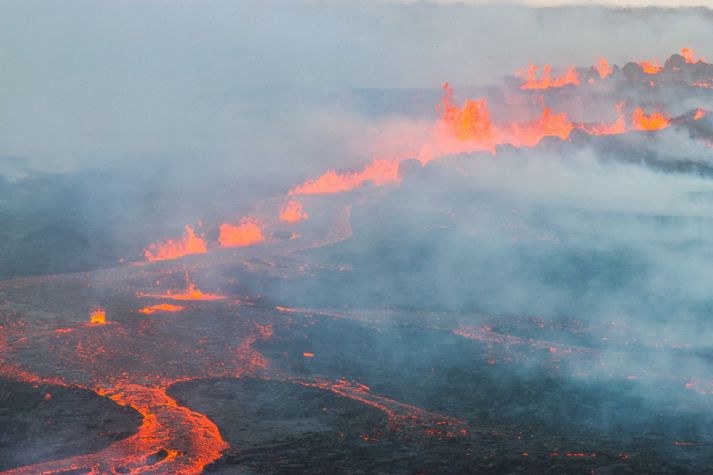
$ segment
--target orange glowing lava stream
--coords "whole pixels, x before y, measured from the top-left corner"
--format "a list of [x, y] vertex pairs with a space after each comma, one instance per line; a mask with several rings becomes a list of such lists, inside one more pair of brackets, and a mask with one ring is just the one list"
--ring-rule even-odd
[[[486, 99], [466, 100], [462, 108], [454, 105], [451, 99], [452, 91], [448, 83], [444, 87], [445, 95], [441, 107], [442, 115], [435, 127], [431, 140], [422, 148], [430, 152], [418, 156], [422, 163], [450, 154], [483, 151], [494, 153], [497, 145], [508, 144], [517, 147], [532, 147], [538, 144], [544, 137], [551, 136], [566, 140], [575, 128], [581, 129], [592, 135], [608, 135], [621, 134], [629, 131], [626, 120], [618, 106], [617, 119], [614, 123], [588, 124], [578, 124], [571, 122], [566, 113], [554, 113], [550, 108], [543, 108], [541, 116], [533, 121], [524, 123], [513, 123], [503, 126], [491, 123]], [[365, 175], [371, 176], [379, 169], [382, 173], [381, 177], [371, 180], [375, 185], [399, 182], [398, 167], [402, 160], [396, 159], [387, 162], [382, 159], [369, 165], [361, 172], [352, 172], [341, 174], [332, 169], [317, 179], [307, 181], [291, 190], [289, 195], [338, 193], [362, 186], [366, 180]], [[633, 130], [657, 130], [670, 126], [669, 120], [663, 113], [655, 112], [647, 115], [638, 107], [632, 114]]]
[[323, 194], [336, 193], [350, 190], [361, 186], [368, 181], [370, 181], [377, 185], [398, 181], [398, 168], [400, 161], [395, 160], [377, 159], [360, 171], [340, 174], [334, 170], [330, 170], [314, 180], [308, 180], [289, 191], [289, 195], [310, 194]]
[[159, 312], [177, 312], [181, 311], [185, 309], [185, 307], [166, 303], [161, 303], [163, 304], [158, 304], [142, 308], [137, 311], [140, 313], [150, 315]]
[[[121, 386], [97, 390], [98, 394], [108, 397], [120, 405], [132, 407], [143, 416], [143, 422], [136, 434], [126, 439], [119, 441], [96, 453], [84, 455], [22, 467], [4, 472], [4, 475], [60, 474], [72, 470], [84, 470], [94, 474], [115, 473], [146, 474], [160, 474], [167, 473], [187, 475], [201, 473], [206, 465], [218, 459], [229, 446], [222, 438], [216, 425], [205, 416], [177, 404], [175, 400], [167, 396], [164, 389], [129, 384]], [[169, 454], [162, 460], [147, 466], [147, 458], [163, 449]]]
[[[218, 459], [229, 446], [222, 438], [216, 425], [205, 416], [180, 405], [166, 394], [165, 385], [149, 386], [127, 383], [122, 383], [112, 386], [95, 388], [98, 395], [107, 397], [119, 404], [134, 408], [144, 417], [137, 433], [96, 453], [76, 456], [13, 469], [4, 474], [13, 475], [59, 474], [72, 470], [85, 471], [98, 474], [106, 473], [153, 474], [171, 473], [180, 474], [197, 474], [202, 472], [206, 465]], [[284, 377], [279, 379], [306, 386], [320, 388], [374, 407], [387, 413], [390, 430], [415, 429], [427, 436], [446, 438], [465, 436], [468, 432], [464, 421], [425, 411], [415, 406], [398, 402], [382, 396], [370, 394], [368, 386], [343, 380], [334, 382], [326, 380], [304, 381]], [[235, 351], [238, 360], [247, 363], [254, 368], [268, 368], [268, 361], [252, 347], [258, 339], [266, 339], [272, 336], [271, 325], [258, 325], [256, 333], [246, 338]], [[168, 455], [153, 464], [148, 464], [148, 458], [162, 450]], [[39, 381], [39, 379], [22, 373], [28, 381]], [[43, 384], [55, 384], [55, 380], [41, 379]], [[234, 376], [245, 373], [243, 369], [237, 371]]]
[[152, 244], [144, 250], [145, 258], [150, 262], [158, 261], [177, 258], [192, 254], [199, 254], [207, 252], [207, 243], [200, 237], [196, 236], [195, 232], [192, 227], [185, 225], [185, 233], [183, 237], [180, 241], [169, 240], [161, 243]]
[[[142, 381], [156, 379], [159, 383], [151, 385], [133, 383], [129, 380], [115, 383], [87, 385], [76, 381], [70, 382], [58, 377], [37, 376], [23, 369], [16, 363], [7, 359], [13, 348], [9, 338], [9, 327], [0, 325], [0, 375], [13, 380], [37, 384], [55, 385], [88, 389], [121, 405], [133, 408], [144, 417], [136, 434], [114, 443], [98, 452], [30, 465], [4, 471], [2, 475], [39, 475], [61, 474], [71, 471], [95, 474], [115, 473], [132, 474], [163, 474], [168, 473], [185, 475], [202, 473], [206, 465], [220, 458], [229, 445], [223, 440], [217, 426], [204, 415], [179, 405], [166, 394], [166, 388], [176, 382], [194, 378], [176, 377], [169, 379], [163, 376], [145, 374], [132, 376], [121, 370], [100, 374], [109, 380], [139, 377]], [[247, 335], [243, 341], [234, 351], [234, 359], [229, 360], [230, 366], [220, 365], [194, 377], [228, 376], [239, 377], [252, 369], [268, 368], [268, 361], [252, 347], [258, 339], [267, 339], [273, 334], [269, 325], [256, 325], [257, 332]], [[163, 458], [154, 462], [149, 458], [162, 451], [167, 455]], [[17, 331], [26, 334], [24, 325], [19, 325]], [[41, 333], [35, 336], [43, 338]]]
[[[444, 88], [445, 95], [441, 105], [442, 116], [434, 127], [431, 139], [422, 147], [429, 153], [420, 153], [419, 160], [424, 163], [436, 158], [455, 153], [478, 151], [488, 151], [495, 153], [495, 145], [508, 144], [518, 147], [536, 145], [544, 137], [550, 135], [566, 139], [574, 126], [568, 120], [566, 114], [557, 114], [545, 107], [539, 119], [523, 124], [512, 123], [502, 128], [491, 123], [486, 100], [467, 100], [462, 109], [452, 102], [452, 91], [449, 85], [445, 83]], [[289, 195], [312, 194], [326, 194], [343, 192], [362, 186], [367, 180], [377, 185], [399, 182], [398, 169], [402, 159], [382, 160], [372, 162], [359, 172], [350, 172], [341, 174], [332, 169], [316, 179], [307, 181], [291, 190]]]

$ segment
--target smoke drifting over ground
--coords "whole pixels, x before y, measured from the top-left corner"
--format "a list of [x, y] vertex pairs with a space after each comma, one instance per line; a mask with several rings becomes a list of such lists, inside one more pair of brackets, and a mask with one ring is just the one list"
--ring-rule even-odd
[[[151, 215], [138, 210], [130, 217], [140, 229], [157, 228], [152, 240], [181, 229], [183, 223], [207, 218], [202, 209], [220, 206], [204, 197], [223, 189], [222, 202], [243, 203], [253, 198], [273, 195], [330, 167], [355, 167], [373, 158], [402, 154], [435, 119], [440, 84], [448, 79], [465, 95], [467, 86], [490, 86], [531, 62], [561, 65], [595, 63], [602, 54], [618, 65], [635, 58], [661, 59], [687, 44], [706, 57], [706, 39], [713, 34], [707, 9], [613, 10], [596, 7], [533, 9], [518, 6], [361, 3], [205, 2], [67, 2], [60, 4], [33, 1], [2, 3], [3, 86], [0, 91], [0, 155], [6, 157], [1, 173], [12, 180], [19, 168], [6, 160], [26, 161], [28, 171], [75, 173], [71, 188], [85, 188], [85, 201], [100, 201], [103, 214], [138, 195], [121, 191], [123, 185], [141, 187], [141, 203], [172, 203], [174, 209]], [[98, 261], [104, 263], [132, 256], [127, 252], [110, 251]], [[106, 247], [119, 248], [132, 236], [119, 232]], [[73, 209], [73, 214], [86, 215], [85, 209]], [[142, 236], [132, 244], [140, 245], [148, 239]], [[117, 188], [118, 197], [106, 192]]]
[[[0, 447], [12, 475], [86, 470], [101, 473], [220, 473], [342, 470], [398, 473], [458, 471], [504, 472], [699, 473], [713, 464], [711, 337], [713, 262], [713, 67], [706, 41], [713, 36], [713, 14], [707, 9], [610, 9], [592, 6], [535, 9], [522, 6], [368, 2], [22, 2], [0, 4], [0, 331], [0, 421], [17, 428]], [[80, 404], [88, 409], [71, 421], [72, 444], [23, 420], [49, 421]], [[84, 445], [77, 434], [112, 415], [111, 431]], [[13, 395], [28, 393], [33, 407]]]
[[[26, 157], [42, 169], [60, 170], [72, 166], [157, 166], [188, 171], [229, 170], [238, 176], [260, 173], [294, 173], [298, 180], [311, 165], [351, 164], [342, 139], [362, 137], [355, 123], [376, 114], [411, 114], [394, 100], [411, 88], [435, 90], [446, 80], [460, 86], [491, 85], [531, 62], [559, 65], [592, 64], [602, 55], [618, 65], [635, 58], [663, 58], [687, 44], [706, 57], [713, 53], [704, 49], [713, 31], [710, 12], [704, 9], [642, 10], [610, 10], [598, 7], [543, 9], [488, 5], [393, 4], [382, 2], [263, 2], [193, 1], [99, 2], [74, 0], [60, 4], [34, 1], [3, 2], [2, 12], [3, 109], [0, 141], [3, 155]], [[387, 100], [374, 102], [380, 89]], [[422, 111], [432, 111], [430, 102], [420, 105]]]

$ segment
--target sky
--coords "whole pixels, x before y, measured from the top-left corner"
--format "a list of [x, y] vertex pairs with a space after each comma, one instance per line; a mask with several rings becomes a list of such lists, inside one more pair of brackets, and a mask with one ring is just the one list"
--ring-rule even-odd
[[363, 147], [365, 130], [374, 130], [374, 121], [354, 107], [352, 91], [424, 89], [435, 93], [446, 80], [458, 88], [496, 83], [531, 62], [558, 66], [594, 64], [602, 54], [613, 64], [642, 59], [664, 59], [685, 45], [706, 57], [713, 57], [713, 15], [699, 10], [612, 10], [590, 7], [555, 9], [538, 9], [509, 5], [441, 5], [434, 3], [370, 2], [200, 1], [69, 1], [7, 0], [0, 4], [0, 157], [27, 160], [35, 169], [64, 171], [85, 167], [181, 167], [194, 172], [198, 160], [202, 168], [251, 177], [257, 174], [282, 174], [289, 168], [298, 177], [332, 167], [371, 159], [371, 151]]
[[[552, 6], [573, 5], [602, 5], [614, 7], [673, 7], [696, 6], [713, 7], [713, 0], [609, 0], [518, 0], [509, 3], [515, 3], [532, 6], [544, 6], [548, 7]], [[468, 4], [484, 4], [505, 3], [492, 0], [433, 0], [438, 3], [445, 4], [465, 3]], [[397, 0], [395, 1], [416, 2], [421, 0]]]

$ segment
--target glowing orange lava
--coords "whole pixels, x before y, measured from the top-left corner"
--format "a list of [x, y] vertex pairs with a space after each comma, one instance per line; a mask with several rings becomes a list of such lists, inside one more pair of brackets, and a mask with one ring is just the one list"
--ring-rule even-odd
[[644, 73], [652, 75], [659, 73], [662, 69], [662, 67], [658, 61], [654, 60], [655, 61], [642, 61], [637, 63], [642, 67]]
[[636, 130], [657, 130], [665, 128], [669, 126], [669, 119], [662, 113], [655, 111], [649, 115], [645, 114], [641, 108], [636, 108], [632, 114], [632, 122]]
[[464, 106], [460, 108], [455, 105], [452, 100], [452, 89], [448, 83], [443, 85], [444, 95], [442, 102], [442, 111], [441, 120], [448, 125], [454, 136], [460, 140], [476, 140], [482, 143], [487, 144], [492, 143], [493, 138], [488, 107], [485, 99], [474, 100], [466, 99]]
[[399, 161], [395, 160], [377, 159], [360, 171], [354, 172], [340, 173], [331, 169], [316, 179], [307, 181], [299, 185], [289, 192], [290, 195], [309, 194], [329, 194], [347, 191], [362, 186], [369, 181], [377, 185], [382, 185], [387, 183], [399, 181], [398, 172]]
[[290, 223], [294, 223], [308, 218], [308, 214], [304, 212], [303, 207], [301, 203], [297, 201], [291, 200], [281, 206], [280, 210], [279, 219], [284, 222]]
[[[311, 195], [339, 193], [362, 187], [366, 184], [382, 185], [399, 182], [399, 165], [405, 159], [416, 158], [424, 164], [433, 159], [453, 154], [486, 151], [496, 154], [496, 146], [530, 147], [537, 145], [545, 136], [557, 137], [563, 140], [568, 139], [573, 129], [578, 128], [592, 135], [609, 135], [625, 133], [629, 130], [658, 130], [670, 125], [669, 118], [659, 111], [646, 115], [640, 108], [634, 109], [629, 126], [620, 105], [617, 109], [617, 119], [611, 123], [574, 123], [565, 112], [556, 112], [545, 106], [542, 97], [542, 113], [534, 120], [516, 120], [509, 123], [497, 123], [492, 117], [486, 98], [466, 99], [461, 107], [454, 103], [452, 88], [446, 83], [443, 87], [444, 95], [440, 105], [441, 115], [421, 142], [393, 157], [375, 159], [361, 169], [346, 171], [329, 170], [316, 178], [307, 180], [291, 189], [287, 195]], [[538, 90], [580, 84], [577, 69], [569, 67], [559, 76], [553, 77], [550, 65], [541, 67], [531, 65], [517, 74], [524, 79], [521, 89]], [[207, 252], [206, 244], [188, 225], [183, 240], [176, 242], [170, 240], [163, 243], [151, 245], [145, 251], [146, 258], [151, 261], [174, 258], [189, 254]], [[219, 226], [219, 243], [221, 247], [239, 247], [248, 246], [265, 241], [262, 228], [255, 220], [247, 219], [237, 225], [225, 223]], [[299, 201], [290, 200], [280, 207], [279, 218], [282, 222], [293, 223], [308, 218]], [[614, 69], [602, 56], [594, 67], [601, 79], [612, 74]], [[647, 74], [655, 74], [663, 70], [658, 61], [643, 61], [638, 63]], [[697, 61], [691, 50], [684, 48], [682, 52], [689, 62]], [[509, 117], [520, 117], [530, 115], [531, 111], [510, 111]], [[696, 121], [705, 113], [699, 110], [695, 115]], [[707, 83], [695, 83], [694, 86], [707, 87]]]
[[527, 69], [518, 71], [518, 76], [524, 79], [521, 89], [544, 89], [562, 87], [566, 85], [579, 85], [580, 83], [576, 69], [572, 67], [567, 68], [560, 76], [552, 78], [551, 66], [547, 64], [543, 66], [539, 79], [536, 77], [540, 67], [530, 64]]
[[185, 233], [183, 237], [180, 241], [168, 240], [164, 242], [152, 244], [144, 250], [144, 256], [150, 262], [158, 261], [177, 258], [192, 254], [199, 254], [208, 252], [206, 243], [202, 238], [197, 236], [191, 226], [185, 225]]
[[603, 79], [610, 75], [613, 71], [613, 68], [609, 65], [607, 60], [605, 57], [601, 57], [597, 65], [595, 65], [595, 68], [601, 78]]
[[95, 325], [101, 325], [106, 323], [106, 311], [101, 308], [97, 308], [90, 313], [90, 324]]
[[219, 242], [221, 247], [244, 247], [263, 242], [265, 239], [263, 235], [261, 227], [252, 219], [246, 218], [238, 225], [227, 224], [225, 223], [220, 225]]
[[178, 312], [184, 310], [185, 307], [166, 303], [158, 304], [151, 306], [145, 307], [137, 311], [143, 314], [153, 314], [157, 312]]
[[685, 59], [686, 63], [693, 64], [700, 62], [704, 62], [704, 58], [703, 57], [697, 58], [696, 57], [695, 53], [689, 48], [682, 48], [681, 50], [681, 54]]
[[137, 296], [143, 297], [174, 300], [183, 301], [206, 301], [221, 300], [228, 297], [224, 295], [206, 293], [196, 288], [195, 283], [191, 281], [190, 277], [186, 274], [186, 286], [184, 290], [176, 292], [169, 290], [161, 294], [137, 292]]
[[[118, 404], [136, 409], [144, 418], [136, 434], [126, 439], [121, 440], [98, 452], [22, 467], [4, 472], [8, 475], [22, 475], [76, 473], [169, 473], [185, 475], [201, 473], [206, 465], [218, 459], [229, 446], [222, 438], [216, 425], [205, 416], [179, 405], [165, 393], [165, 389], [129, 384], [95, 390], [98, 394], [108, 397]], [[164, 450], [166, 455], [162, 460], [147, 466], [147, 455]]]
[[517, 146], [533, 146], [540, 142], [545, 136], [553, 136], [558, 137], [564, 140], [568, 138], [570, 133], [574, 127], [566, 113], [554, 113], [548, 108], [544, 108], [540, 117], [536, 120], [529, 123], [521, 124], [516, 123], [511, 125], [510, 132], [510, 144]]
[[454, 104], [452, 98], [452, 90], [449, 85], [445, 84], [442, 105], [442, 112], [441, 121], [452, 136], [460, 141], [470, 142], [460, 149], [445, 147], [441, 144], [442, 153], [482, 150], [495, 151], [495, 146], [501, 144], [509, 144], [516, 147], [527, 146], [534, 146], [547, 136], [555, 136], [566, 140], [574, 127], [566, 113], [553, 113], [551, 109], [544, 107], [540, 117], [536, 120], [524, 123], [513, 123], [507, 126], [501, 126], [491, 123], [486, 101], [483, 99], [476, 101], [467, 100], [462, 108]]
[[[68, 385], [87, 388], [124, 406], [132, 407], [144, 417], [136, 434], [94, 454], [83, 455], [12, 470], [11, 474], [100, 473], [201, 473], [206, 465], [219, 458], [228, 447], [214, 423], [205, 416], [180, 405], [166, 394], [166, 388], [177, 381], [211, 377], [238, 376], [248, 370], [267, 370], [271, 362], [253, 346], [257, 341], [269, 339], [273, 334], [272, 325], [255, 323], [253, 333], [234, 346], [218, 340], [227, 327], [203, 324], [199, 327], [161, 326], [162, 331], [177, 327], [181, 330], [167, 345], [155, 345], [157, 332], [131, 331], [130, 323], [140, 321], [142, 328], [168, 320], [157, 318], [117, 318], [118, 310], [112, 310], [113, 319], [107, 327], [96, 329], [82, 323], [73, 328], [44, 329], [36, 336], [39, 343], [65, 338], [72, 343], [52, 346], [53, 350], [73, 352], [61, 355], [63, 361], [81, 364], [78, 371], [64, 371], [61, 376], [37, 376], [12, 365], [3, 356], [9, 340], [20, 346], [21, 338], [8, 338], [8, 330], [0, 324], [0, 374], [35, 383]], [[461, 108], [455, 104], [450, 86], [445, 84], [440, 117], [423, 139], [431, 158], [472, 151], [495, 151], [496, 145], [507, 144], [517, 147], [534, 146], [547, 136], [567, 139], [575, 127], [596, 135], [619, 134], [632, 130], [658, 130], [670, 125], [669, 117], [659, 111], [647, 115], [640, 107], [633, 111], [629, 127], [621, 104], [617, 108], [617, 119], [614, 123], [574, 124], [566, 113], [557, 113], [542, 103], [541, 114], [520, 110], [510, 111], [513, 122], [500, 124], [491, 114], [485, 99], [465, 100]], [[385, 411], [393, 428], [413, 427], [428, 435], [451, 437], [468, 435], [465, 422], [371, 393], [369, 387], [354, 381], [315, 379], [296, 383], [332, 392]], [[369, 182], [379, 185], [398, 182], [399, 162], [419, 155], [413, 154], [397, 158], [376, 159], [361, 170], [341, 173], [331, 170], [290, 190], [290, 195], [336, 193], [360, 187]], [[458, 327], [453, 333], [469, 339], [506, 347], [509, 354], [516, 345], [546, 351], [553, 360], [565, 354], [596, 355], [598, 350], [509, 335], [483, 327]], [[151, 262], [207, 252], [207, 243], [187, 225], [183, 238], [150, 245], [144, 252], [146, 259]], [[262, 225], [266, 222], [247, 218], [237, 224], [220, 224], [218, 241], [222, 247], [243, 247], [265, 241]], [[580, 84], [576, 69], [569, 67], [562, 76], [552, 78], [550, 65], [545, 65], [537, 79], [538, 68], [530, 65], [522, 89], [542, 89]], [[140, 297], [180, 301], [221, 300], [227, 296], [201, 292], [188, 277], [185, 289], [153, 294], [136, 293]], [[348, 238], [352, 234], [348, 206], [321, 241], [314, 241], [316, 247]], [[287, 201], [280, 209], [279, 220], [290, 223], [308, 218], [299, 201]], [[143, 314], [183, 311], [185, 307], [167, 302], [138, 309]], [[89, 324], [106, 325], [106, 312], [99, 308], [90, 313]], [[613, 70], [604, 57], [595, 67], [601, 79], [609, 76]], [[303, 309], [277, 306], [275, 310], [286, 314], [280, 320], [291, 320]], [[642, 62], [645, 72], [655, 74], [662, 69], [658, 64]], [[552, 452], [551, 456], [586, 457], [586, 452]], [[146, 459], [160, 450], [166, 457], [149, 466]], [[687, 62], [696, 62], [694, 54], [685, 48], [682, 52]], [[234, 326], [230, 315], [230, 327], [243, 332], [254, 323]], [[692, 118], [699, 120], [707, 113], [699, 107]], [[86, 377], [72, 381], [72, 375], [85, 373]], [[172, 319], [195, 323], [204, 319]], [[314, 358], [315, 353], [303, 352], [303, 358]], [[145, 286], [154, 285], [153, 273], [150, 277]], [[220, 343], [206, 349], [211, 339]], [[230, 358], [220, 358], [222, 348]], [[138, 341], [137, 350], [127, 348]], [[204, 333], [217, 329], [211, 337]], [[153, 356], [155, 360], [142, 360], [146, 356]]]

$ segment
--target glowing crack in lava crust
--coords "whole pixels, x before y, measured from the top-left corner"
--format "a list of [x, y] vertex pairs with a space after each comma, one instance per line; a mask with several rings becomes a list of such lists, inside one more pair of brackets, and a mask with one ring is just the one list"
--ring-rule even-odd
[[[338, 245], [365, 238], [354, 223], [364, 223], [363, 205], [392, 219], [378, 204], [391, 191], [399, 191], [437, 165], [446, 166], [453, 157], [464, 162], [473, 154], [494, 164], [509, 151], [526, 152], [531, 149], [594, 143], [617, 144], [617, 138], [645, 141], [656, 134], [685, 130], [702, 143], [711, 138], [698, 132], [709, 119], [704, 105], [667, 110], [646, 82], [682, 84], [684, 68], [708, 68], [704, 60], [685, 47], [672, 63], [634, 62], [627, 72], [603, 58], [589, 68], [568, 67], [557, 75], [549, 65], [524, 69], [502, 97], [459, 98], [447, 82], [428, 128], [403, 153], [375, 158], [356, 169], [333, 168], [284, 190], [282, 195], [254, 203], [248, 217], [202, 224], [198, 230], [186, 224], [182, 237], [147, 245], [141, 261], [105, 270], [0, 280], [0, 375], [13, 381], [84, 389], [139, 413], [142, 422], [134, 434], [98, 451], [13, 468], [3, 473], [15, 475], [78, 473], [201, 473], [211, 464], [227, 460], [246, 461], [262, 449], [272, 464], [301, 440], [317, 440], [324, 430], [335, 454], [350, 442], [363, 451], [382, 442], [412, 444], [479, 447], [506, 439], [527, 450], [512, 451], [511, 457], [605, 460], [614, 468], [630, 456], [616, 447], [557, 447], [551, 438], [541, 442], [517, 429], [517, 416], [496, 427], [489, 412], [451, 414], [458, 409], [451, 400], [462, 396], [470, 409], [507, 395], [483, 396], [464, 382], [498, 376], [499, 368], [532, 367], [575, 378], [619, 378], [630, 383], [654, 377], [696, 396], [711, 397], [713, 384], [698, 364], [698, 373], [654, 372], [645, 362], [624, 371], [601, 356], [609, 349], [614, 356], [669, 350], [673, 362], [693, 357], [684, 343], [628, 328], [625, 323], [591, 324], [576, 320], [490, 315], [459, 310], [401, 310], [391, 306], [343, 304], [330, 308], [323, 299], [317, 308], [288, 307], [287, 300], [307, 301], [314, 289], [351, 303], [362, 297], [343, 290], [361, 262], [354, 249]], [[294, 427], [274, 429], [285, 434], [279, 443], [247, 448], [230, 442], [223, 420], [185, 404], [176, 387], [185, 383], [248, 378], [282, 383], [305, 392], [304, 406], [317, 399], [324, 420], [295, 423], [314, 424], [307, 435], [289, 437]], [[547, 247], [542, 260], [553, 258], [550, 251], [585, 239], [553, 228], [532, 229], [518, 220], [522, 210], [512, 208], [482, 225], [469, 223], [454, 237], [446, 234], [449, 227], [467, 221], [468, 210], [434, 212], [436, 224], [418, 231], [459, 242], [499, 229], [521, 250], [533, 242]], [[330, 399], [346, 399], [383, 417], [383, 424], [353, 441], [341, 425], [334, 435], [323, 428], [333, 413], [361, 418]], [[371, 228], [382, 251], [379, 264], [415, 268], [420, 264], [405, 254], [403, 242], [415, 231], [406, 227], [401, 236], [383, 236]], [[400, 291], [404, 281], [383, 283], [371, 268], [354, 278], [380, 298], [389, 284]], [[582, 268], [624, 258], [601, 252], [582, 259]], [[626, 86], [655, 95], [651, 100], [644, 96], [620, 97], [617, 93]], [[427, 398], [415, 393], [430, 384], [448, 392]], [[273, 420], [249, 423], [242, 422], [257, 437]], [[706, 447], [705, 443], [678, 441], [669, 444], [679, 450]], [[426, 359], [430, 346], [453, 353], [441, 359]], [[461, 370], [453, 361], [483, 362], [482, 367]], [[415, 373], [390, 372], [385, 362], [409, 367]], [[534, 379], [518, 389], [521, 394], [531, 386], [551, 384]], [[394, 215], [401, 216], [418, 208], [410, 202]], [[473, 171], [455, 167], [453, 173], [466, 178]], [[674, 167], [666, 161], [654, 164], [668, 170]], [[552, 275], [552, 279], [572, 280], [570, 275]], [[318, 253], [336, 250], [329, 260]], [[297, 419], [302, 407], [293, 407]]]

